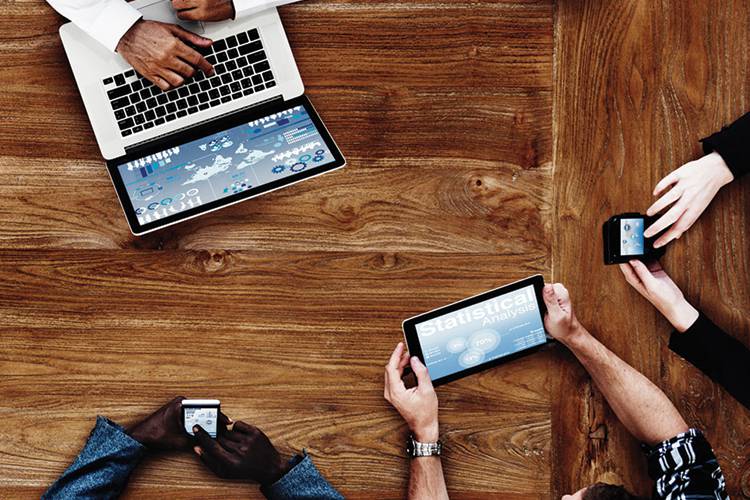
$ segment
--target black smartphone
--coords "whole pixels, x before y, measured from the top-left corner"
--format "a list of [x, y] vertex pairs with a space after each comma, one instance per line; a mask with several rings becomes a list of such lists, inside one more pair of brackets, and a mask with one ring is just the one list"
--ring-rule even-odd
[[603, 238], [604, 264], [609, 265], [627, 262], [633, 259], [646, 260], [657, 259], [663, 255], [664, 249], [655, 249], [652, 244], [658, 236], [646, 238], [644, 234], [645, 229], [655, 221], [655, 217], [650, 217], [637, 213], [623, 213], [612, 217], [603, 224]]
[[187, 399], [182, 401], [182, 410], [184, 429], [189, 436], [194, 436], [193, 428], [196, 424], [203, 428], [214, 440], [217, 436], [218, 424], [218, 420], [220, 409], [220, 401], [213, 399]]

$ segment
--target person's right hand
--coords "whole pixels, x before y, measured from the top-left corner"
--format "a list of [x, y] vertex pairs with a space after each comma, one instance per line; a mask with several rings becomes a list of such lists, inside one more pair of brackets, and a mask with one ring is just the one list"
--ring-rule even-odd
[[116, 49], [135, 70], [163, 90], [179, 86], [198, 69], [209, 75], [213, 73], [213, 67], [199, 52], [187, 45], [189, 43], [198, 47], [208, 47], [212, 44], [211, 40], [192, 33], [176, 25], [140, 19], [121, 38]]
[[132, 426], [127, 431], [130, 436], [148, 448], [156, 450], [172, 450], [185, 449], [189, 447], [190, 441], [182, 426], [182, 401], [184, 397], [180, 396], [175, 398], [143, 420]]
[[[384, 396], [387, 401], [392, 404], [406, 422], [418, 442], [436, 442], [439, 437], [438, 410], [438, 400], [427, 369], [417, 357], [410, 357], [405, 351], [403, 342], [400, 342], [393, 352], [388, 363], [385, 367], [385, 383]], [[402, 379], [404, 369], [409, 363], [419, 383], [415, 387], [407, 389]]]
[[544, 319], [544, 326], [551, 336], [564, 343], [571, 340], [582, 331], [582, 327], [574, 314], [568, 290], [560, 283], [553, 284], [545, 284], [542, 295], [547, 309]]
[[644, 232], [644, 237], [651, 238], [668, 227], [670, 228], [653, 243], [655, 248], [662, 247], [674, 239], [678, 238], [691, 227], [707, 207], [720, 189], [734, 179], [733, 175], [721, 156], [717, 153], [713, 152], [695, 161], [689, 162], [669, 174], [658, 183], [654, 190], [654, 196], [662, 195], [647, 211], [647, 216], [652, 216], [671, 206], [665, 213]]
[[699, 316], [698, 312], [685, 298], [682, 292], [664, 270], [657, 260], [649, 262], [648, 266], [639, 260], [632, 260], [628, 263], [620, 264], [620, 268], [625, 276], [627, 282], [632, 286], [645, 298], [655, 306], [678, 331], [683, 332], [689, 328]]
[[230, 479], [251, 479], [263, 485], [269, 485], [275, 483], [287, 472], [288, 466], [267, 436], [259, 429], [238, 420], [226, 429], [219, 429], [217, 439], [212, 439], [206, 431], [197, 425], [192, 428], [198, 444], [194, 450], [208, 468], [220, 477]]

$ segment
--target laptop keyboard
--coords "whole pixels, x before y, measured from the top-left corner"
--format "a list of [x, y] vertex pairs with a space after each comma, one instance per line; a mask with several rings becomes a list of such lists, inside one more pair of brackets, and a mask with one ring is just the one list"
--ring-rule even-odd
[[126, 137], [166, 123], [275, 86], [275, 80], [257, 29], [248, 31], [217, 40], [208, 48], [195, 47], [214, 67], [214, 75], [209, 77], [199, 70], [180, 87], [164, 92], [132, 69], [103, 79], [104, 85], [122, 137]]

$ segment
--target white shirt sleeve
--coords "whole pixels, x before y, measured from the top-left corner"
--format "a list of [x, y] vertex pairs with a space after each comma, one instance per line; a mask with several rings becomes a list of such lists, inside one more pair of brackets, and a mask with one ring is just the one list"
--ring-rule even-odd
[[235, 11], [235, 18], [253, 14], [267, 9], [299, 1], [300, 0], [233, 0]]
[[138, 10], [131, 6], [124, 0], [46, 0], [58, 13], [67, 18], [97, 41], [114, 52], [121, 38], [142, 15]]

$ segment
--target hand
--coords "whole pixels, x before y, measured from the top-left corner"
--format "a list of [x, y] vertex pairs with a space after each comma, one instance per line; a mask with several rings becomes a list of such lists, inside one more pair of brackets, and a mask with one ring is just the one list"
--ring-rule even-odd
[[279, 480], [288, 470], [287, 465], [269, 439], [261, 430], [238, 420], [225, 431], [222, 429], [218, 434], [217, 439], [212, 439], [205, 430], [196, 425], [193, 429], [198, 445], [194, 447], [194, 451], [199, 455], [204, 464], [219, 477], [230, 479], [251, 479], [263, 485], [270, 485]]
[[180, 396], [175, 398], [142, 421], [130, 427], [127, 431], [130, 436], [148, 448], [160, 450], [168, 450], [187, 449], [190, 445], [190, 439], [183, 429], [182, 420], [182, 402], [185, 398]]
[[123, 36], [117, 46], [117, 52], [121, 54], [135, 70], [163, 90], [180, 86], [186, 77], [191, 77], [198, 68], [208, 75], [213, 74], [213, 68], [201, 54], [189, 46], [185, 42], [200, 47], [208, 47], [212, 44], [211, 40], [187, 31], [176, 25], [154, 21], [138, 20]]
[[[416, 356], [409, 358], [408, 352], [405, 352], [404, 345], [401, 341], [395, 348], [385, 369], [385, 381], [384, 398], [397, 410], [408, 425], [418, 442], [436, 442], [439, 437], [438, 410], [438, 400], [427, 369]], [[402, 379], [404, 368], [409, 363], [418, 381], [418, 385], [408, 390]]]
[[678, 331], [683, 332], [693, 324], [699, 315], [698, 311], [686, 301], [682, 292], [667, 274], [658, 261], [654, 260], [647, 265], [638, 260], [632, 260], [628, 263], [620, 264], [620, 268], [629, 284], [633, 286], [637, 291], [657, 308]]
[[545, 329], [556, 339], [564, 343], [571, 341], [577, 336], [584, 331], [581, 325], [574, 314], [568, 291], [563, 285], [559, 283], [553, 284], [545, 284], [542, 295], [547, 309], [544, 319]]
[[671, 186], [671, 189], [661, 196], [647, 211], [647, 215], [652, 216], [671, 206], [663, 215], [644, 232], [644, 237], [651, 238], [671, 225], [669, 229], [654, 242], [654, 248], [662, 247], [674, 239], [679, 239], [683, 233], [690, 228], [707, 207], [720, 189], [733, 180], [733, 175], [720, 155], [714, 152], [705, 156], [698, 160], [687, 163], [663, 178], [655, 187], [654, 196], [658, 196]]
[[235, 18], [235, 8], [232, 0], [172, 0], [172, 6], [175, 10], [178, 18], [185, 20], [196, 21], [221, 21]]

